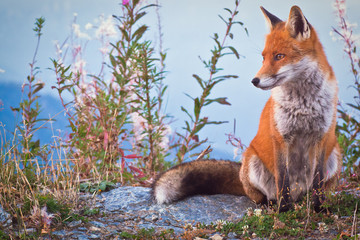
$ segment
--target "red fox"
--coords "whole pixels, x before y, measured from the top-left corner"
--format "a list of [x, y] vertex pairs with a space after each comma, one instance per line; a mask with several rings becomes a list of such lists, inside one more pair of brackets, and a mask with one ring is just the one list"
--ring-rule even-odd
[[300, 200], [308, 191], [313, 190], [314, 210], [322, 211], [321, 204], [324, 198], [324, 189], [333, 185], [342, 166], [340, 150], [335, 133], [337, 106], [337, 82], [332, 69], [327, 60], [322, 46], [314, 29], [309, 23], [298, 6], [292, 6], [288, 20], [284, 22], [261, 7], [261, 9], [270, 28], [270, 32], [266, 37], [265, 47], [262, 53], [263, 57], [263, 65], [256, 75], [252, 80], [253, 85], [264, 90], [271, 89], [271, 95], [265, 106], [261, 115], [257, 134], [243, 154], [242, 164], [227, 161], [201, 160], [178, 165], [159, 176], [153, 185], [153, 197], [157, 203], [168, 203], [182, 199], [195, 194], [210, 194], [223, 193], [239, 195], [245, 195], [257, 203], [277, 202], [280, 212], [289, 210], [294, 202]]

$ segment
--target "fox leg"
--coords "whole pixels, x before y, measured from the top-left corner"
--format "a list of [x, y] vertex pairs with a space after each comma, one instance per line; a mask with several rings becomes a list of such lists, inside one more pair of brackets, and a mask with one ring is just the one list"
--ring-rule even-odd
[[240, 179], [243, 185], [246, 195], [257, 204], [266, 204], [268, 200], [276, 200], [276, 192], [275, 181], [274, 177], [265, 166], [260, 159], [255, 153], [251, 154], [247, 153], [243, 159], [242, 166], [240, 170]]
[[314, 210], [317, 212], [321, 212], [323, 209], [322, 210], [321, 205], [324, 200], [324, 174], [323, 167], [324, 157], [322, 153], [320, 157], [320, 161], [317, 166], [315, 172], [313, 182], [313, 196]]
[[276, 189], [279, 212], [284, 212], [289, 210], [291, 206], [291, 202], [292, 202], [290, 194], [290, 184], [289, 175], [287, 169], [287, 163], [286, 156], [284, 153], [280, 152], [281, 153], [278, 153], [277, 159], [275, 162], [275, 169], [276, 167], [275, 175]]
[[313, 183], [313, 195], [314, 209], [317, 213], [323, 211], [321, 205], [325, 199], [324, 189], [332, 186], [336, 181], [337, 174], [341, 168], [341, 160], [339, 152], [339, 147], [337, 144], [333, 149], [329, 157], [325, 160], [325, 153], [324, 151], [320, 154], [314, 176]]

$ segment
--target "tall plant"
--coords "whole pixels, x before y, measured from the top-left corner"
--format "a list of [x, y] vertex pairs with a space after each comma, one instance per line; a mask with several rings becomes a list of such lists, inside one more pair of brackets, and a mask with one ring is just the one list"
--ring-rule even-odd
[[[144, 172], [138, 168], [139, 166], [150, 172], [161, 166], [164, 159], [166, 147], [162, 145], [166, 140], [166, 128], [164, 122], [166, 116], [161, 114], [161, 102], [167, 87], [163, 85], [163, 77], [162, 62], [166, 57], [162, 53], [160, 57], [161, 61], [154, 57], [154, 51], [151, 46], [151, 42], [143, 40], [143, 36], [148, 28], [145, 24], [139, 24], [142, 17], [146, 15], [145, 9], [156, 5], [149, 5], [142, 7], [139, 0], [123, 1], [122, 8], [122, 15], [112, 17], [118, 21], [117, 28], [120, 34], [119, 40], [110, 44], [111, 52], [101, 50], [103, 55], [107, 55], [109, 59], [108, 63], [101, 68], [101, 73], [94, 75], [85, 74], [84, 64], [71, 63], [72, 65], [65, 66], [63, 59], [53, 60], [53, 69], [57, 77], [57, 85], [53, 87], [58, 91], [61, 100], [68, 116], [68, 120], [72, 131], [69, 141], [74, 157], [80, 164], [82, 171], [87, 175], [95, 171], [104, 171], [121, 172], [122, 179], [130, 179], [135, 173], [139, 176], [144, 176]], [[71, 52], [75, 54], [72, 59], [76, 59], [82, 47], [77, 46]], [[65, 103], [64, 92], [69, 92], [73, 100]], [[110, 81], [105, 79], [105, 70], [109, 70], [111, 77]], [[134, 159], [138, 159], [138, 167], [130, 162]], [[133, 144], [133, 148], [129, 149], [131, 143]], [[73, 68], [80, 64], [82, 67]], [[85, 80], [90, 77], [91, 81]]]
[[353, 76], [353, 83], [352, 87], [355, 91], [354, 101], [351, 103], [346, 103], [345, 107], [341, 102], [338, 108], [338, 112], [340, 116], [340, 120], [338, 121], [337, 130], [339, 134], [339, 142], [343, 152], [343, 162], [345, 167], [344, 171], [344, 175], [359, 182], [360, 180], [360, 164], [359, 160], [360, 156], [360, 81], [360, 59], [357, 51], [358, 49], [358, 43], [353, 29], [354, 25], [349, 22], [346, 13], [346, 0], [335, 0], [334, 6], [336, 10], [336, 15], [338, 23], [337, 27], [332, 29], [338, 37], [338, 39], [342, 41], [344, 45], [343, 51], [348, 58], [350, 65], [351, 72]]
[[33, 29], [37, 37], [36, 47], [30, 67], [30, 75], [28, 75], [26, 81], [23, 83], [22, 88], [23, 97], [18, 108], [11, 107], [12, 111], [20, 113], [21, 121], [17, 126], [15, 130], [14, 136], [18, 136], [17, 130], [20, 134], [20, 140], [19, 138], [20, 150], [19, 155], [23, 163], [23, 168], [32, 168], [32, 159], [36, 157], [40, 157], [46, 161], [47, 151], [41, 148], [39, 139], [34, 140], [34, 134], [42, 125], [39, 123], [44, 123], [48, 119], [40, 119], [39, 117], [41, 110], [41, 106], [38, 100], [39, 96], [38, 93], [44, 87], [44, 83], [36, 77], [39, 72], [39, 68], [36, 65], [37, 60], [36, 60], [43, 28], [44, 27], [45, 19], [41, 17], [36, 19], [35, 26]]
[[163, 72], [158, 70], [161, 66], [160, 59], [154, 58], [154, 50], [151, 46], [151, 42], [146, 41], [138, 45], [137, 51], [137, 55], [133, 60], [134, 68], [136, 71], [133, 81], [133, 101], [131, 105], [131, 118], [133, 126], [134, 142], [134, 149], [143, 156], [143, 165], [149, 173], [156, 171], [163, 170], [163, 166], [165, 157], [168, 153], [169, 145], [168, 133], [170, 133], [171, 129], [166, 123], [168, 116], [162, 113], [161, 103], [167, 87], [163, 85]]
[[[201, 112], [204, 108], [214, 103], [225, 105], [230, 105], [226, 97], [212, 98], [210, 96], [211, 92], [216, 85], [228, 79], [237, 78], [237, 75], [218, 75], [223, 69], [218, 66], [219, 60], [226, 55], [234, 55], [238, 59], [241, 57], [234, 47], [230, 45], [225, 45], [228, 38], [233, 39], [232, 26], [238, 24], [243, 26], [243, 23], [234, 19], [238, 14], [239, 1], [236, 0], [234, 10], [232, 11], [226, 7], [225, 10], [229, 14], [229, 18], [227, 20], [219, 15], [221, 19], [226, 25], [226, 30], [222, 40], [216, 32], [212, 38], [215, 43], [214, 49], [211, 50], [212, 56], [208, 61], [202, 60], [205, 67], [208, 71], [208, 75], [205, 79], [196, 74], [192, 75], [202, 90], [200, 97], [192, 97], [188, 95], [193, 101], [193, 108], [191, 111], [182, 106], [181, 109], [187, 116], [189, 120], [185, 120], [184, 134], [178, 133], [177, 134], [180, 138], [178, 146], [178, 150], [176, 156], [178, 164], [179, 163], [183, 162], [186, 157], [192, 157], [199, 154], [191, 152], [206, 142], [207, 142], [207, 139], [200, 140], [198, 134], [206, 126], [212, 124], [219, 124], [226, 123], [223, 121], [210, 121], [207, 116], [203, 116]], [[247, 32], [246, 28], [243, 29]]]

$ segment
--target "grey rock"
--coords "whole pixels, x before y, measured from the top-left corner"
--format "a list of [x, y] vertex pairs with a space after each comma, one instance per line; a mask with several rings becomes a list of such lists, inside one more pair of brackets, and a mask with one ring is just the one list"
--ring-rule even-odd
[[60, 231], [56, 231], [52, 232], [52, 236], [53, 235], [60, 237], [65, 237], [69, 234], [64, 230], [58, 230]]
[[[90, 238], [88, 236], [84, 235], [79, 235], [75, 238], [79, 240], [87, 240]], [[74, 237], [74, 236], [73, 235], [73, 237]]]
[[105, 228], [107, 225], [103, 223], [96, 221], [93, 221], [89, 222], [89, 223], [96, 227], [101, 228]]
[[130, 220], [137, 224], [137, 227], [146, 228], [156, 228], [167, 229], [172, 228], [176, 231], [181, 231], [187, 223], [194, 224], [198, 222], [206, 224], [214, 223], [219, 220], [234, 221], [238, 221], [242, 219], [247, 208], [252, 207], [256, 205], [246, 197], [228, 195], [194, 196], [178, 202], [166, 205], [159, 205], [154, 203], [150, 197], [150, 189], [141, 187], [121, 187], [101, 194], [101, 198], [104, 199], [102, 208], [106, 213], [119, 215], [117, 222], [127, 222]]
[[232, 232], [230, 232], [227, 236], [228, 239], [236, 239], [237, 237], [236, 233]]
[[10, 214], [5, 211], [1, 205], [0, 206], [0, 226], [4, 227], [2, 228], [7, 228], [11, 226], [12, 224], [12, 219]]
[[76, 227], [82, 223], [82, 221], [80, 220], [76, 221], [74, 221], [69, 223], [68, 226], [69, 227], [71, 228]]

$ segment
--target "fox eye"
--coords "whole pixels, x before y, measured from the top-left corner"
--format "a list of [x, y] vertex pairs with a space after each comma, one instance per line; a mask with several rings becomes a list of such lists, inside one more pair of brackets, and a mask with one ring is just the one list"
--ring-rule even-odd
[[285, 56], [285, 54], [276, 54], [274, 57], [275, 60], [277, 61], [283, 59]]

